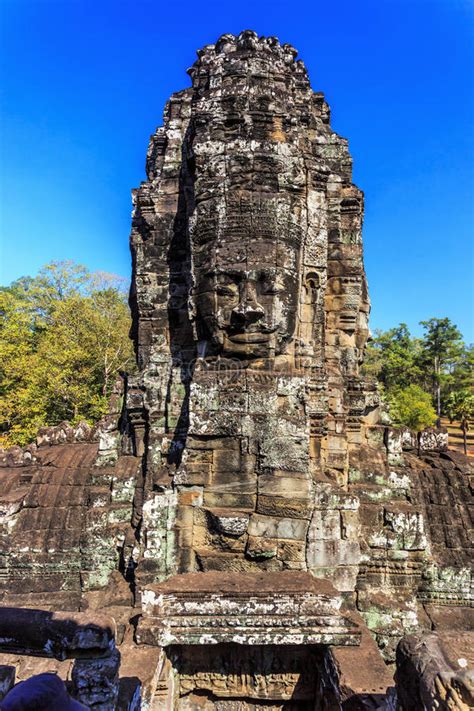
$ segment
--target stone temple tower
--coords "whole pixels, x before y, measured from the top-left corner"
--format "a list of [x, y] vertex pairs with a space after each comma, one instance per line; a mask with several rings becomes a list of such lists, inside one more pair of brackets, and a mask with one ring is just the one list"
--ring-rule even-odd
[[[362, 442], [361, 425], [374, 409], [374, 395], [366, 392], [359, 371], [368, 334], [369, 302], [362, 255], [363, 194], [351, 181], [351, 160], [346, 141], [330, 129], [329, 110], [322, 94], [312, 92], [304, 65], [292, 47], [247, 31], [236, 37], [227, 34], [198, 53], [199, 59], [189, 71], [193, 87], [172, 96], [165, 110], [164, 125], [152, 136], [147, 158], [147, 181], [136, 191], [132, 238], [134, 279], [131, 297], [136, 348], [141, 375], [130, 389], [130, 419], [145, 452], [147, 479], [143, 488], [154, 497], [170, 499], [165, 509], [180, 525], [180, 535], [154, 556], [154, 576], [161, 565], [164, 573], [191, 570], [303, 569], [311, 558], [306, 541], [318, 481], [347, 488], [349, 446]], [[222, 528], [230, 525], [248, 533], [237, 545], [215, 548], [206, 533], [202, 510]], [[187, 519], [191, 496], [203, 502], [193, 506], [194, 524]], [[140, 391], [144, 402], [133, 414]]]
[[[77, 660], [76, 696], [98, 711], [120, 708], [163, 710], [237, 711], [394, 709], [394, 681], [390, 668], [400, 638], [427, 630], [452, 634], [440, 653], [436, 634], [422, 644], [410, 636], [399, 647], [399, 694], [405, 694], [403, 711], [422, 709], [421, 699], [465, 699], [456, 709], [467, 710], [473, 682], [456, 660], [466, 660], [458, 642], [472, 625], [472, 545], [468, 459], [447, 449], [446, 436], [435, 429], [417, 435], [380, 423], [376, 387], [361, 376], [370, 308], [362, 254], [363, 194], [352, 182], [348, 142], [333, 131], [323, 94], [312, 91], [304, 64], [291, 46], [247, 30], [204, 47], [189, 72], [193, 86], [174, 94], [166, 104], [163, 124], [151, 137], [146, 162], [147, 178], [133, 194], [131, 305], [138, 374], [127, 377], [114, 394], [110, 413], [97, 427], [60, 425], [40, 432], [37, 445], [0, 454], [0, 593], [2, 605], [108, 612], [116, 621], [118, 652], [111, 647], [112, 623], [86, 666]], [[34, 649], [44, 654], [43, 637]]]

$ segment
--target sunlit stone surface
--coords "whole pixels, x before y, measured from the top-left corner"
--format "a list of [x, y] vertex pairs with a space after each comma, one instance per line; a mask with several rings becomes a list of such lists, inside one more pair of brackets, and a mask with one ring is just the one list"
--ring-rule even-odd
[[[311, 89], [304, 65], [293, 47], [246, 31], [203, 48], [189, 72], [193, 86], [173, 95], [165, 107], [163, 124], [151, 137], [147, 157], [147, 179], [133, 194], [131, 308], [139, 373], [117, 384], [109, 414], [97, 427], [61, 425], [41, 431], [36, 445], [2, 453], [0, 589], [3, 605], [86, 611], [104, 610], [117, 621], [116, 641], [121, 653], [120, 708], [165, 709], [218, 709], [222, 711], [343, 708], [394, 709], [393, 661], [400, 638], [424, 630], [454, 630], [461, 641], [472, 622], [472, 548], [468, 459], [447, 449], [446, 435], [432, 430], [419, 436], [381, 423], [376, 389], [360, 372], [368, 334], [369, 301], [362, 254], [363, 193], [353, 184], [347, 141], [332, 131], [325, 96]], [[424, 663], [416, 641], [400, 647], [397, 683], [434, 695], [432, 684], [420, 671]], [[462, 679], [462, 704], [469, 694], [469, 672], [452, 664], [439, 687], [448, 699]], [[17, 679], [32, 674], [40, 662], [3, 659], [17, 668]], [[426, 654], [437, 662], [436, 642]], [[63, 677], [71, 670], [57, 664]]]

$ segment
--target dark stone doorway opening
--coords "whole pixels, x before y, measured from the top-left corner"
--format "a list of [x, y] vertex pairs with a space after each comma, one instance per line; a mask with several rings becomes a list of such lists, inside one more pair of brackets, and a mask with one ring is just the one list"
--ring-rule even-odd
[[175, 675], [175, 708], [179, 711], [281, 711], [321, 711], [332, 708], [329, 698], [334, 696], [327, 676], [325, 660], [328, 648], [323, 646], [297, 645], [242, 645], [230, 644], [175, 646], [168, 648], [168, 657], [172, 664]]

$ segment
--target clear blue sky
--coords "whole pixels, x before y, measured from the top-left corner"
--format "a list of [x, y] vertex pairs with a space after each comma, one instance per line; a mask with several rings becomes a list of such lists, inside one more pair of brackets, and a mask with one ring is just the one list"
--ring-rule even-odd
[[164, 102], [171, 93], [190, 85], [185, 69], [193, 63], [196, 49], [215, 40], [220, 34], [250, 28], [261, 34], [275, 35], [297, 47], [308, 68], [314, 90], [324, 91], [332, 109], [332, 126], [349, 140], [354, 162], [354, 180], [366, 194], [365, 257], [372, 302], [371, 328], [388, 328], [404, 320], [415, 333], [419, 319], [448, 316], [460, 327], [467, 341], [474, 341], [472, 309], [474, 194], [473, 149], [473, 0], [301, 0], [297, 2], [226, 0], [220, 2], [156, 0], [1, 0], [3, 113], [1, 171], [1, 284], [5, 284], [22, 275], [35, 273], [42, 264], [52, 260], [71, 259], [95, 268], [130, 277], [128, 244], [131, 204], [129, 191], [144, 179], [144, 161], [149, 134], [160, 124]]

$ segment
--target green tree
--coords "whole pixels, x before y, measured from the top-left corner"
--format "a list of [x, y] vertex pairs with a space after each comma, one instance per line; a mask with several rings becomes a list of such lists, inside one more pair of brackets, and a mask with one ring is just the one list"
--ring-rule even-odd
[[471, 388], [474, 381], [474, 345], [463, 345], [460, 352], [459, 356], [450, 369], [451, 391], [457, 391]]
[[421, 387], [414, 384], [393, 391], [389, 398], [390, 411], [394, 424], [403, 425], [416, 431], [420, 431], [426, 427], [434, 424], [436, 420], [436, 413], [433, 407], [430, 395], [424, 391]]
[[474, 395], [471, 389], [464, 389], [452, 392], [447, 399], [446, 410], [451, 422], [455, 420], [459, 421], [461, 429], [463, 433], [463, 442], [465, 455], [467, 452], [467, 433], [470, 428], [470, 421], [474, 419]]
[[34, 439], [39, 426], [56, 424], [65, 419], [76, 422], [84, 418], [91, 423], [98, 420], [106, 411], [108, 399], [117, 371], [134, 369], [134, 358], [132, 346], [129, 336], [130, 318], [123, 281], [117, 277], [101, 273], [91, 274], [83, 267], [67, 262], [47, 264], [35, 278], [23, 278], [0, 290], [0, 334], [2, 342], [0, 348], [0, 439], [3, 445], [24, 444]]
[[[37, 366], [36, 350], [37, 336], [31, 325], [31, 313], [27, 303], [14, 290], [2, 289], [0, 293], [0, 446], [30, 441], [35, 432], [44, 422], [40, 400], [41, 392], [35, 398], [31, 386], [31, 377]], [[21, 411], [24, 417], [18, 418]]]
[[423, 321], [424, 335], [421, 339], [412, 337], [406, 325], [402, 323], [397, 327], [384, 332], [378, 331], [372, 341], [368, 343], [363, 371], [365, 375], [376, 377], [380, 385], [383, 398], [387, 401], [396, 401], [402, 391], [411, 385], [416, 385], [430, 394], [436, 406], [438, 417], [446, 412], [446, 405], [451, 394], [472, 387], [472, 378], [474, 366], [474, 349], [465, 345], [457, 328], [448, 318]]
[[364, 368], [364, 373], [376, 377], [383, 387], [387, 394], [396, 389], [404, 388], [420, 380], [422, 373], [418, 364], [420, 347], [417, 339], [412, 338], [406, 324], [402, 323], [396, 327], [387, 331], [377, 331], [375, 337], [368, 343]]
[[420, 322], [424, 330], [424, 335], [421, 341], [421, 349], [418, 361], [421, 369], [426, 373], [433, 395], [439, 424], [443, 406], [442, 395], [443, 384], [449, 386], [451, 372], [460, 358], [464, 347], [461, 334], [455, 325], [447, 318], [439, 319], [433, 318], [427, 321]]
[[94, 276], [82, 265], [68, 260], [64, 261], [54, 261], [43, 266], [36, 277], [25, 276], [15, 281], [6, 289], [24, 301], [30, 312], [32, 320], [32, 327], [38, 329], [45, 325], [49, 320], [58, 303], [72, 297], [86, 294], [93, 290]]

